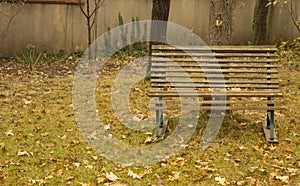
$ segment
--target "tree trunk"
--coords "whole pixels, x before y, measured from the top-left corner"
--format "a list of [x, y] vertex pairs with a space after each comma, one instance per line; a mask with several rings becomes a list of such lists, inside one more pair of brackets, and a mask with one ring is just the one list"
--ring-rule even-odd
[[226, 45], [230, 44], [232, 36], [233, 16], [234, 0], [211, 0], [210, 2], [210, 6], [209, 27], [209, 44], [212, 45]]
[[159, 22], [152, 21], [151, 26], [150, 37], [151, 41], [149, 44], [149, 57], [147, 71], [146, 79], [150, 78], [151, 61], [152, 45], [155, 44], [164, 44], [168, 41], [166, 39], [167, 28], [167, 24], [169, 16], [170, 4], [170, 0], [153, 0], [152, 11], [152, 20], [156, 20], [161, 21]]
[[164, 22], [153, 22], [151, 25], [151, 40], [157, 41], [150, 44], [165, 43], [166, 41], [167, 23], [169, 15], [170, 4], [170, 0], [153, 0], [152, 15], [152, 20], [166, 21]]
[[254, 13], [253, 23], [254, 35], [254, 39], [253, 43], [256, 45], [262, 45], [267, 44], [267, 18], [269, 10], [268, 6], [267, 8], [266, 6], [269, 1], [270, 0], [257, 0], [256, 3], [256, 5]]

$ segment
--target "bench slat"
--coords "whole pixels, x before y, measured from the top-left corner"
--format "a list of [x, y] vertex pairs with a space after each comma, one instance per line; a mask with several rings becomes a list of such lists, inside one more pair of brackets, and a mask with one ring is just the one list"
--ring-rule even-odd
[[[224, 77], [225, 78], [244, 79], [278, 79], [278, 75], [276, 74], [267, 75], [265, 74], [259, 74], [251, 75], [253, 74], [247, 75], [243, 75], [239, 74], [237, 75], [223, 74], [223, 75], [221, 78], [219, 74], [189, 74], [189, 78], [214, 78], [219, 79]], [[165, 77], [174, 78], [180, 78], [185, 77], [186, 79], [187, 75], [186, 74], [168, 73], [165, 74], [161, 73], [152, 73], [151, 76], [151, 78], [167, 78]]]
[[277, 57], [277, 55], [273, 53], [265, 54], [267, 53], [166, 53], [158, 53], [154, 52], [153, 51], [152, 56], [163, 57]]
[[[197, 101], [197, 104], [201, 105], [216, 104], [220, 105], [233, 104], [249, 104], [249, 105], [253, 104], [257, 104], [257, 103], [262, 105], [263, 104], [267, 105], [268, 104], [281, 104], [284, 102], [281, 100], [256, 100], [256, 101], [249, 99], [245, 99], [247, 100], [205, 100]], [[191, 104], [191, 102], [191, 101], [182, 100], [176, 99], [178, 100], [170, 99], [165, 99], [164, 101], [154, 100], [156, 101], [152, 103], [153, 105], [158, 104], [163, 104], [164, 102], [172, 104], [176, 103], [181, 104]], [[194, 99], [193, 101], [192, 103], [194, 103]]]
[[[219, 67], [222, 68], [224, 67], [229, 68], [278, 68], [277, 65], [264, 65], [246, 64], [205, 64], [189, 63], [177, 64], [179, 63], [176, 64], [183, 68], [187, 67], [202, 68], [214, 68], [212, 67], [219, 68]], [[159, 68], [174, 67], [174, 64], [172, 63], [153, 63], [152, 66], [152, 68]]]
[[[272, 107], [264, 106], [235, 106], [237, 107], [231, 106], [225, 106], [227, 107], [221, 106], [199, 106], [200, 110], [223, 110], [221, 111], [230, 110], [284, 110], [285, 108], [281, 106], [270, 106]], [[165, 111], [169, 110], [165, 107], [149, 107], [152, 109], [160, 110]], [[195, 109], [191, 108], [189, 109], [193, 110]], [[179, 107], [176, 109], [180, 109]], [[177, 108], [172, 108], [175, 109]]]
[[231, 51], [250, 52], [276, 52], [277, 50], [277, 48], [272, 45], [251, 46], [208, 46], [177, 46], [159, 45], [153, 45], [151, 50], [187, 50], [206, 51], [225, 51], [229, 52]]
[[[172, 85], [177, 88], [235, 88], [237, 87], [243, 89], [247, 88], [252, 89], [279, 89], [279, 86], [277, 85], [256, 85], [238, 84], [231, 85], [225, 84], [205, 84], [207, 85], [201, 84], [202, 85], [196, 84], [181, 84], [177, 83], [177, 84]], [[152, 84], [152, 87], [155, 88], [162, 88], [171, 86], [171, 84], [166, 84], [168, 85], [162, 84]]]
[[277, 63], [280, 61], [276, 58], [277, 59], [272, 58], [268, 59], [256, 58], [247, 59], [249, 58], [243, 59], [239, 59], [221, 58], [210, 58], [206, 57], [198, 58], [200, 57], [190, 58], [174, 58], [158, 57], [152, 57], [151, 60], [153, 63], [162, 62], [171, 62], [169, 61], [178, 62], [199, 62], [214, 63], [218, 62], [219, 63]]
[[[193, 92], [190, 90], [181, 90], [180, 95], [180, 96], [193, 97], [211, 97], [209, 96], [218, 97], [224, 97], [226, 94], [226, 97], [282, 97], [282, 93], [279, 91], [254, 91], [234, 92], [230, 91], [222, 92], [200, 91], [197, 91], [197, 93]], [[161, 90], [157, 91], [153, 90], [147, 94], [151, 97], [179, 97], [179, 94], [176, 92], [178, 91], [169, 91], [161, 92]]]
[[240, 70], [232, 69], [198, 69], [192, 68], [188, 69], [172, 68], [163, 68], [157, 69], [159, 68], [154, 68], [153, 67], [152, 72], [174, 72], [178, 73], [183, 72], [203, 73], [220, 73], [218, 74], [227, 73], [258, 73], [271, 74], [278, 73], [278, 70], [261, 70], [257, 71], [244, 69]]
[[274, 84], [278, 85], [279, 84], [278, 81], [273, 81], [275, 80], [270, 81], [266, 79], [265, 81], [259, 80], [261, 81], [257, 81], [249, 80], [248, 81], [242, 80], [235, 80], [233, 81], [229, 79], [230, 80], [196, 80], [192, 80], [190, 81], [186, 79], [174, 79], [166, 77], [168, 78], [166, 79], [151, 79], [151, 83], [168, 83], [166, 84], [175, 83], [191, 83], [191, 82], [195, 83], [212, 84], [270, 84], [274, 85]]

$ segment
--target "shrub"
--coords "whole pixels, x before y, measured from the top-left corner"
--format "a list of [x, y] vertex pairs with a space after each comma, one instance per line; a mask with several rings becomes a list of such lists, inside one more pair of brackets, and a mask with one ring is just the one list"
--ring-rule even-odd
[[37, 64], [41, 62], [42, 58], [42, 53], [37, 52], [35, 46], [30, 44], [28, 44], [25, 51], [21, 51], [20, 54], [21, 55], [16, 55], [16, 61], [24, 65], [31, 70], [33, 70], [33, 69]]

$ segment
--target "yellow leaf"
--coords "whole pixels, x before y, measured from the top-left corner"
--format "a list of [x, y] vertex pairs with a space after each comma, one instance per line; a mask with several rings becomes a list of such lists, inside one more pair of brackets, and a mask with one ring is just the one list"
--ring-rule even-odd
[[152, 141], [152, 137], [149, 136], [145, 139], [144, 144], [151, 143]]
[[284, 147], [283, 150], [287, 152], [291, 152], [290, 153], [294, 152], [293, 149], [292, 149], [288, 147]]
[[216, 180], [218, 184], [221, 185], [227, 185], [227, 182], [225, 178], [218, 176], [219, 177], [215, 177], [215, 182]]
[[141, 177], [140, 176], [129, 169], [128, 172], [128, 176], [133, 178], [136, 179], [141, 179]]
[[265, 7], [267, 7], [273, 4], [271, 3], [273, 2], [268, 2], [270, 3], [267, 3]]

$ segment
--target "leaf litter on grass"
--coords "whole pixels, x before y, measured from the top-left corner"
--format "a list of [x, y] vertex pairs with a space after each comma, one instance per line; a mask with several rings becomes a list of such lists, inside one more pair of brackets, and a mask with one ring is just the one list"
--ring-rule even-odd
[[[18, 64], [11, 61], [0, 65], [1, 80], [0, 89], [1, 105], [0, 124], [0, 184], [9, 185], [13, 184], [22, 185], [94, 185], [98, 184], [141, 185], [251, 185], [282, 185], [287, 184], [294, 185], [300, 183], [299, 171], [300, 167], [300, 130], [299, 119], [300, 91], [298, 87], [300, 80], [299, 71], [284, 72], [280, 74], [284, 95], [283, 99], [289, 104], [287, 110], [275, 112], [276, 128], [280, 141], [276, 146], [265, 143], [258, 119], [262, 121], [264, 114], [247, 112], [234, 113], [224, 121], [220, 134], [213, 144], [205, 152], [198, 152], [198, 145], [202, 130], [205, 126], [205, 114], [200, 118], [198, 128], [189, 144], [181, 152], [163, 162], [147, 167], [123, 167], [101, 157], [88, 145], [78, 129], [73, 114], [71, 91], [72, 87], [72, 74], [74, 66], [68, 68], [69, 62], [59, 64], [62, 68], [52, 65], [56, 69], [48, 70], [52, 67], [37, 67], [36, 71], [28, 73]], [[107, 128], [114, 136], [123, 141], [137, 145], [150, 145], [158, 142], [151, 139], [152, 131], [141, 133], [129, 130], [120, 124], [113, 114], [109, 96], [113, 79], [115, 78], [114, 65], [110, 65], [105, 74], [100, 77], [97, 86], [98, 91], [96, 100], [99, 107], [99, 117], [103, 117]], [[146, 92], [150, 90], [148, 82], [140, 82], [133, 90], [131, 96], [137, 98], [130, 101], [133, 106], [132, 111], [138, 119], [149, 117]], [[170, 124], [175, 125], [177, 120], [171, 117]], [[117, 63], [117, 69], [121, 68]]]

